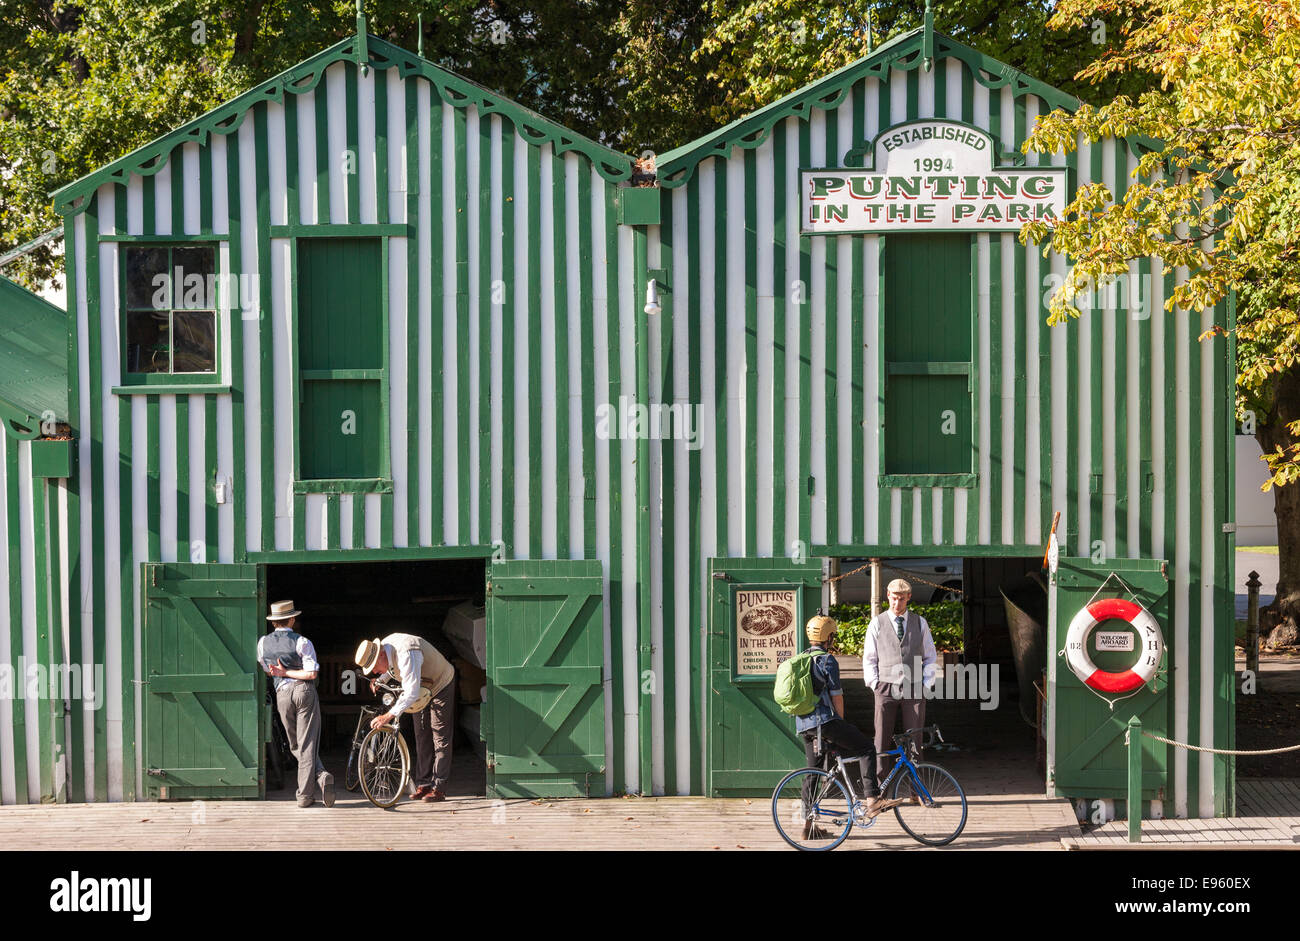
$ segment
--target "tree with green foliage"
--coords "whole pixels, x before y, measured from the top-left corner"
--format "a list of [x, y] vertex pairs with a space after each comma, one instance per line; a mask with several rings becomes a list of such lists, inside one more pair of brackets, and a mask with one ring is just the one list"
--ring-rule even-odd
[[1062, 0], [1050, 25], [1069, 31], [1096, 14], [1125, 15], [1122, 46], [1082, 71], [1083, 79], [1101, 79], [1138, 70], [1158, 76], [1159, 86], [1135, 98], [1123, 96], [1098, 107], [1085, 105], [1073, 114], [1058, 110], [1040, 120], [1025, 148], [1044, 153], [1074, 149], [1077, 134], [1092, 142], [1106, 136], [1144, 135], [1153, 140], [1119, 203], [1102, 183], [1081, 187], [1061, 221], [1026, 225], [1021, 238], [1046, 245], [1072, 259], [1071, 273], [1051, 301], [1051, 323], [1077, 315], [1072, 299], [1109, 276], [1126, 273], [1130, 260], [1158, 255], [1170, 270], [1185, 267], [1187, 275], [1166, 300], [1167, 310], [1202, 311], [1237, 293], [1238, 417], [1253, 422], [1275, 485], [1280, 567], [1274, 618], [1300, 621], [1300, 439], [1300, 173], [1300, 8], [1291, 0]]

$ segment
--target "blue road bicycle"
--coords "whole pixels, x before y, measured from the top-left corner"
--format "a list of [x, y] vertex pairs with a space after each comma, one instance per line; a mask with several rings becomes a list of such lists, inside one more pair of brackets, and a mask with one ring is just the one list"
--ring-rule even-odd
[[[848, 836], [855, 823], [864, 828], [875, 824], [875, 816], [868, 813], [866, 800], [857, 796], [846, 769], [845, 758], [823, 744], [819, 727], [815, 751], [822, 759], [822, 768], [804, 768], [791, 772], [775, 788], [772, 799], [772, 819], [783, 840], [797, 849], [808, 851], [829, 851], [840, 845]], [[896, 747], [885, 753], [898, 759], [881, 786], [881, 795], [888, 795], [902, 829], [919, 842], [931, 846], [943, 846], [955, 840], [967, 823], [967, 799], [957, 780], [944, 768], [925, 762], [914, 763], [909, 756], [914, 739], [924, 735], [923, 748], [943, 739], [937, 726], [911, 730], [893, 737]]]

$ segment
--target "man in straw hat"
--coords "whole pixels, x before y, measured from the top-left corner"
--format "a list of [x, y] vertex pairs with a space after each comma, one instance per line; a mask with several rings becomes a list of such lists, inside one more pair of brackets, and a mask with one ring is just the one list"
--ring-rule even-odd
[[454, 669], [448, 660], [425, 639], [411, 634], [393, 633], [381, 639], [363, 640], [358, 647], [355, 659], [363, 674], [379, 676], [387, 672], [402, 685], [402, 694], [387, 712], [375, 717], [371, 723], [372, 729], [388, 724], [418, 702], [424, 686], [432, 693], [428, 705], [413, 714], [416, 747], [415, 798], [428, 802], [445, 801], [444, 787], [448, 784], [452, 756], [454, 690]]
[[313, 806], [318, 786], [325, 806], [333, 807], [335, 796], [333, 776], [325, 770], [319, 756], [319, 744], [321, 721], [318, 695], [315, 686], [319, 664], [311, 641], [293, 630], [300, 612], [291, 601], [273, 602], [268, 620], [275, 629], [258, 640], [257, 657], [263, 668], [273, 678], [277, 707], [291, 750], [298, 762], [297, 804], [303, 808]]
[[[895, 723], [901, 712], [903, 730], [924, 726], [925, 704], [921, 687], [933, 686], [935, 678], [936, 650], [927, 620], [907, 608], [912, 594], [910, 583], [898, 577], [887, 585], [889, 607], [872, 620], [864, 636], [863, 655], [864, 682], [874, 693], [875, 742], [878, 758], [878, 773], [883, 779], [892, 761], [884, 752], [892, 747]], [[914, 744], [915, 759], [919, 759], [919, 745]]]

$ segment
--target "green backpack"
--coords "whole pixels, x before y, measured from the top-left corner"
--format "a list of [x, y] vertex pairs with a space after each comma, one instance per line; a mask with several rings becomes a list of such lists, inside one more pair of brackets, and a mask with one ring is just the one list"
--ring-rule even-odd
[[798, 654], [787, 659], [779, 665], [776, 675], [773, 695], [775, 701], [786, 714], [797, 716], [804, 716], [812, 712], [818, 703], [819, 697], [815, 691], [811, 671], [814, 655], [811, 651]]

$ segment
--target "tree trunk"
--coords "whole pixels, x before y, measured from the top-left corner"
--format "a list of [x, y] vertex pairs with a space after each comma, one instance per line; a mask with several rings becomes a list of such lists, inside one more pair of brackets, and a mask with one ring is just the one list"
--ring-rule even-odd
[[[1275, 601], [1261, 612], [1260, 625], [1261, 635], [1287, 619], [1294, 625], [1300, 624], [1300, 482], [1273, 488], [1279, 555], [1279, 574]], [[1297, 442], [1285, 426], [1300, 419], [1300, 368], [1293, 367], [1276, 377], [1272, 385], [1272, 406], [1257, 426], [1256, 437], [1265, 453], [1270, 453], [1280, 446], [1285, 450]]]

